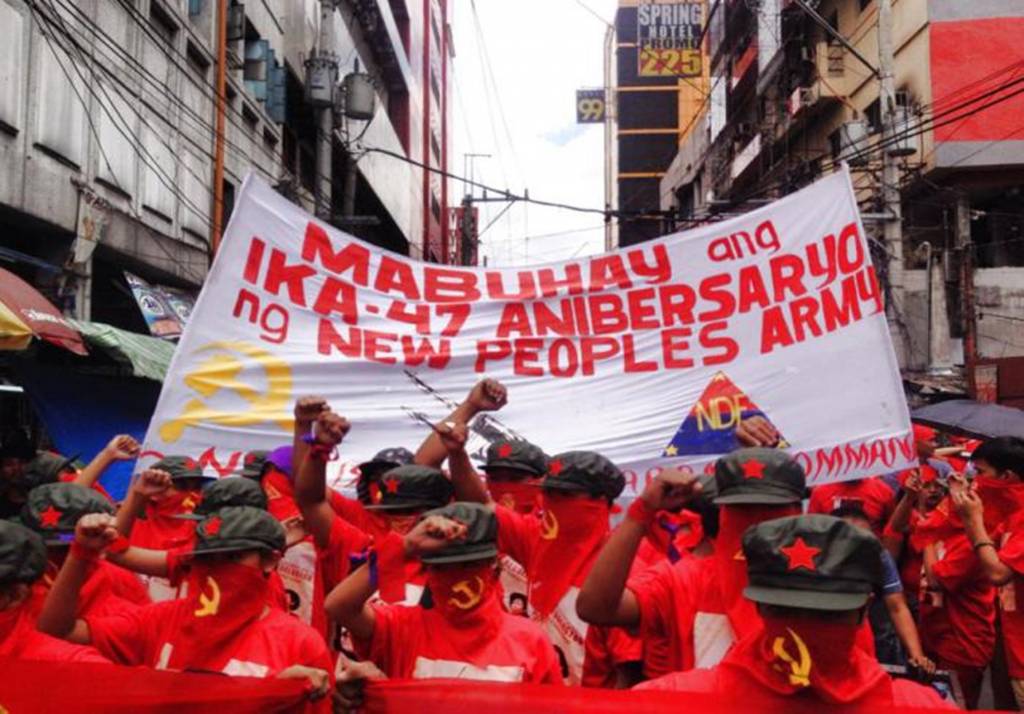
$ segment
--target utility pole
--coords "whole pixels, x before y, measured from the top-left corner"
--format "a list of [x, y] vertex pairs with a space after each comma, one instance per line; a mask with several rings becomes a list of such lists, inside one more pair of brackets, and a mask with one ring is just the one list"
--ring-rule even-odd
[[462, 265], [471, 265], [470, 249], [473, 245], [472, 206], [473, 199], [471, 193], [466, 193], [462, 201], [462, 210], [460, 224], [460, 244], [458, 252]]
[[901, 199], [899, 186], [900, 172], [895, 147], [892, 142], [897, 130], [897, 109], [895, 100], [894, 55], [894, 42], [892, 34], [892, 0], [879, 0], [878, 11], [878, 27], [880, 102], [883, 121], [883, 150], [882, 195], [884, 211], [888, 215], [884, 223], [884, 243], [888, 253], [888, 276], [891, 300], [889, 317], [897, 322], [893, 332], [896, 339], [897, 358], [902, 366], [907, 366], [909, 351], [905, 332], [899, 325], [899, 317], [905, 305], [904, 296], [904, 270]]
[[959, 288], [962, 317], [963, 351], [968, 391], [970, 398], [976, 398], [977, 394], [975, 375], [977, 360], [977, 320], [975, 304], [973, 246], [970, 232], [971, 224], [969, 196], [962, 193], [957, 195], [956, 206], [956, 244], [959, 261]]
[[[334, 108], [333, 103], [318, 107], [317, 170], [316, 214], [321, 220], [330, 221], [332, 216]], [[318, 65], [329, 67], [330, 92], [334, 92], [337, 82], [338, 62], [333, 50], [334, 38], [334, 17], [336, 0], [320, 0], [320, 23], [317, 50]]]
[[[614, 210], [615, 192], [614, 121], [616, 98], [615, 88], [612, 86], [616, 31], [614, 25], [609, 25], [606, 31], [604, 43], [604, 169], [604, 199], [606, 212]], [[609, 253], [617, 247], [615, 228], [611, 219], [611, 213], [605, 215], [605, 232], [604, 249]]]

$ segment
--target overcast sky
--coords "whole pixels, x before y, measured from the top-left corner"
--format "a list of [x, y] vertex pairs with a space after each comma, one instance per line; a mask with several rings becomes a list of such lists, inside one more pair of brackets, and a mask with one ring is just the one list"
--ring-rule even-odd
[[[494, 158], [475, 160], [475, 180], [519, 193], [527, 186], [532, 198], [596, 208], [603, 207], [603, 126], [575, 124], [575, 89], [602, 86], [605, 24], [573, 0], [454, 0], [453, 37], [456, 52], [453, 91], [454, 150], [450, 154], [450, 172], [463, 175], [465, 152], [490, 153]], [[481, 236], [481, 254], [493, 265], [536, 263], [601, 252], [604, 238], [602, 216], [518, 203]], [[613, 20], [616, 0], [585, 0], [585, 4], [608, 21]], [[481, 204], [481, 230], [505, 205], [501, 203]], [[464, 191], [460, 184], [452, 193], [451, 204], [460, 201]], [[493, 71], [493, 83], [488, 75], [484, 51]], [[503, 110], [508, 129], [507, 134], [501, 116]]]

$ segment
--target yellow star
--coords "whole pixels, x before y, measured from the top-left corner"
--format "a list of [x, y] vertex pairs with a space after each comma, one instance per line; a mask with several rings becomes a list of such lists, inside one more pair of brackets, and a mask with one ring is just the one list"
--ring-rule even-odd
[[665, 456], [675, 456], [678, 454], [678, 450], [675, 446], [670, 444], [665, 450]]

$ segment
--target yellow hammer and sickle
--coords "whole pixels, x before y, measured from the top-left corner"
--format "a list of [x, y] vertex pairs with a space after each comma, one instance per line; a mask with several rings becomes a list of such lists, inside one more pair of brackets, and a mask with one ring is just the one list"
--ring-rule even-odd
[[465, 595], [465, 599], [454, 597], [448, 598], [448, 603], [462, 610], [467, 610], [477, 605], [482, 599], [484, 588], [484, 582], [479, 576], [475, 576], [476, 590], [474, 591], [467, 580], [461, 581], [452, 587], [452, 592], [461, 595]]
[[553, 540], [557, 538], [559, 530], [559, 526], [558, 521], [554, 514], [551, 510], [544, 510], [541, 521], [541, 529], [540, 534], [542, 539], [547, 540]]
[[194, 613], [196, 617], [204, 617], [214, 615], [218, 612], [221, 599], [221, 594], [219, 586], [214, 578], [207, 576], [207, 583], [210, 589], [211, 595], [207, 597], [206, 593], [201, 591], [199, 597], [200, 607], [196, 609]]
[[796, 645], [799, 657], [799, 661], [793, 658], [785, 648], [785, 637], [777, 637], [773, 644], [773, 652], [775, 656], [790, 666], [789, 682], [793, 685], [805, 687], [810, 686], [810, 673], [812, 665], [812, 661], [807, 647], [803, 640], [791, 628], [786, 629]]
[[195, 500], [190, 496], [182, 501], [182, 507], [190, 511], [194, 510], [197, 504]]
[[[159, 429], [161, 439], [172, 444], [183, 436], [185, 429], [205, 423], [212, 423], [231, 427], [248, 426], [271, 421], [287, 431], [293, 427], [289, 413], [292, 385], [291, 369], [286, 362], [260, 347], [239, 341], [217, 341], [199, 348], [196, 352], [213, 351], [213, 355], [201, 362], [183, 378], [184, 385], [202, 398], [189, 398], [180, 415], [164, 422]], [[266, 376], [267, 387], [265, 394], [238, 378], [246, 366], [238, 355], [246, 357], [260, 365]], [[222, 390], [232, 391], [250, 406], [244, 411], [213, 408], [205, 402]]]

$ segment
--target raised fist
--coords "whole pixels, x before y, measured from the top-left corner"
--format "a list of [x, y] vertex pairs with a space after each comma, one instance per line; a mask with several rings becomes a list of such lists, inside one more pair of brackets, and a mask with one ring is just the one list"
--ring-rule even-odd
[[657, 477], [650, 480], [641, 495], [644, 502], [652, 509], [674, 511], [682, 507], [702, 491], [702, 486], [696, 475], [673, 468], [664, 469]]
[[329, 409], [328, 403], [323, 397], [317, 396], [304, 396], [297, 400], [294, 409], [295, 423], [307, 425], [312, 424], [322, 412]]
[[495, 379], [483, 379], [476, 384], [470, 392], [466, 401], [478, 411], [497, 411], [506, 405], [508, 397], [507, 388]]
[[320, 412], [316, 419], [314, 430], [316, 441], [320, 443], [336, 446], [341, 443], [351, 428], [351, 424], [346, 418], [327, 409]]
[[172, 480], [171, 476], [168, 472], [157, 469], [146, 469], [139, 474], [132, 487], [134, 491], [140, 495], [150, 499], [159, 499], [168, 492], [172, 485]]
[[140, 445], [136, 439], [129, 435], [122, 434], [114, 437], [107, 445], [104, 450], [108, 456], [115, 460], [129, 460], [137, 457], [140, 450]]
[[87, 549], [97, 551], [102, 551], [118, 537], [114, 516], [102, 513], [85, 514], [77, 523], [75, 530], [75, 539], [78, 544]]
[[459, 541], [465, 538], [467, 530], [465, 525], [452, 519], [441, 516], [431, 516], [422, 520], [414, 526], [404, 538], [406, 554], [416, 557], [440, 550], [450, 543]]

